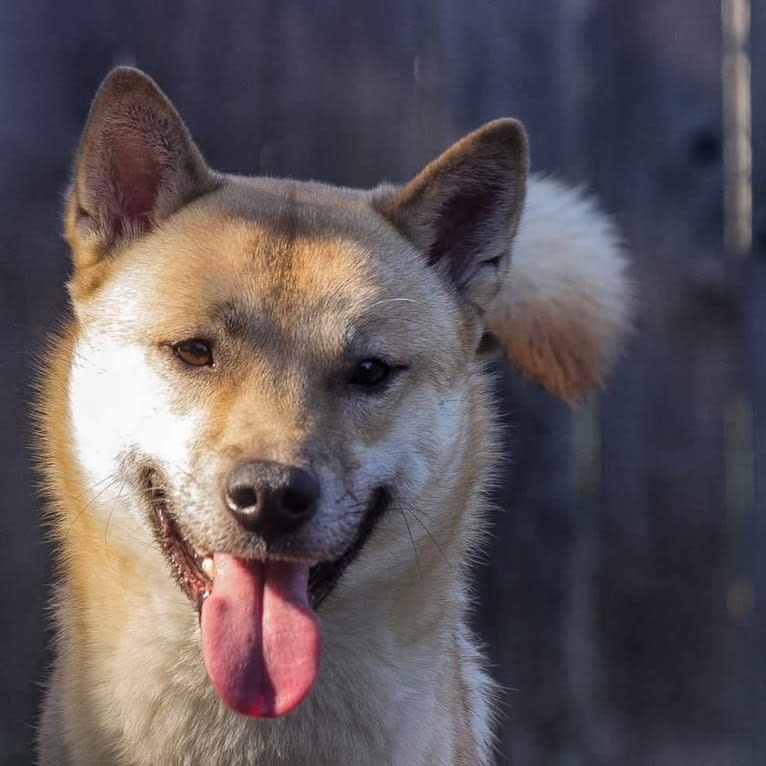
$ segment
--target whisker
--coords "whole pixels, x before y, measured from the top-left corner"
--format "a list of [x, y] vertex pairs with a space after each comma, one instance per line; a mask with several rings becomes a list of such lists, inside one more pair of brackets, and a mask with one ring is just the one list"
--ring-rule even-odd
[[117, 503], [121, 498], [127, 479], [124, 478], [115, 497], [106, 520], [104, 531], [104, 546], [108, 554], [108, 539], [109, 525]]
[[420, 567], [420, 564], [416, 546], [415, 545], [413, 536], [403, 508], [399, 508], [400, 513], [403, 520], [407, 529], [410, 540], [419, 577], [422, 581], [422, 571]]
[[103, 494], [119, 482], [121, 477], [113, 474], [112, 479], [109, 483], [91, 497], [77, 512], [72, 519], [66, 533], [68, 535], [74, 527], [74, 525], [89, 507]]
[[397, 509], [404, 513], [409, 513], [412, 517], [421, 527], [434, 545], [438, 550], [443, 559], [451, 570], [454, 566], [446, 554], [442, 546], [425, 523], [411, 507], [398, 506]]

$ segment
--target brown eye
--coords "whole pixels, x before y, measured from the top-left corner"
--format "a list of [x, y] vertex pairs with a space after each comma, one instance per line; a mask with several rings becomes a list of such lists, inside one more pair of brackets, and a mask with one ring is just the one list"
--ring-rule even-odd
[[187, 365], [196, 367], [213, 366], [213, 359], [211, 345], [208, 341], [196, 338], [178, 342], [172, 347], [175, 354]]
[[369, 358], [361, 361], [357, 364], [351, 375], [350, 382], [355, 385], [361, 386], [372, 387], [379, 385], [386, 381], [390, 374], [392, 369], [389, 365], [377, 358]]

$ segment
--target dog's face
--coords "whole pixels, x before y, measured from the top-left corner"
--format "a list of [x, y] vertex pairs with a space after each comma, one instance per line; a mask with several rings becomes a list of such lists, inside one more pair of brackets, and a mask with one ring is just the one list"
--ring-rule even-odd
[[[318, 654], [318, 627], [312, 611], [326, 597], [386, 511], [443, 505], [462, 476], [473, 416], [483, 310], [500, 285], [523, 200], [527, 159], [524, 132], [514, 120], [491, 123], [454, 146], [403, 188], [358, 192], [299, 182], [223, 177], [208, 170], [175, 111], [149, 79], [133, 70], [117, 70], [100, 89], [86, 128], [67, 205], [66, 230], [76, 267], [70, 288], [79, 325], [68, 389], [73, 446], [88, 488], [105, 493], [90, 512], [117, 507], [111, 533], [139, 554], [148, 543], [163, 549], [173, 575], [200, 608], [204, 659], [218, 693], [239, 712], [276, 716], [293, 708], [313, 684]], [[412, 545], [405, 523], [400, 536], [379, 543], [394, 550]]]
[[[394, 227], [384, 221], [363, 195], [290, 182], [230, 180], [182, 209], [156, 229], [129, 243], [108, 265], [101, 284], [77, 302], [81, 327], [70, 388], [73, 425], [80, 459], [93, 485], [112, 476], [130, 477], [122, 493], [162, 494], [183, 537], [200, 554], [223, 550], [245, 558], [288, 555], [314, 563], [335, 560], [355, 543], [365, 519], [381, 502], [409, 506], [437, 476], [455, 470], [447, 463], [460, 454], [470, 376], [475, 374], [476, 323], [453, 290]], [[239, 522], [226, 497], [231, 477], [241, 466], [258, 461], [299, 468], [315, 479], [315, 509], [294, 530], [270, 536]], [[134, 503], [136, 525], [146, 524], [144, 504]]]

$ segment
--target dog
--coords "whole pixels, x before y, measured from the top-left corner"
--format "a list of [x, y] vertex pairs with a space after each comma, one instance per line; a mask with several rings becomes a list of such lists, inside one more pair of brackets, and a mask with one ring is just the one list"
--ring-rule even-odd
[[71, 315], [44, 353], [37, 410], [40, 463], [49, 499], [47, 516], [57, 553], [54, 593], [55, 658], [39, 727], [39, 760], [44, 766], [202, 764], [488, 764], [492, 757], [493, 685], [465, 618], [471, 603], [467, 566], [481, 544], [499, 445], [486, 359], [493, 345], [540, 385], [573, 403], [603, 379], [630, 326], [630, 291], [622, 245], [609, 220], [580, 192], [528, 173], [527, 137], [519, 121], [492, 121], [454, 144], [406, 184], [361, 191], [317, 183], [219, 174], [208, 168], [176, 110], [148, 75], [119, 67], [102, 83], [88, 116], [65, 205], [65, 237], [72, 252]]

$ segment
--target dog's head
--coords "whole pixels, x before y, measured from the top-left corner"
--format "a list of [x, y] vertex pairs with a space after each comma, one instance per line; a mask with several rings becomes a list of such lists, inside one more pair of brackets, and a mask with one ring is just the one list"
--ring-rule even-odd
[[[84, 133], [67, 202], [65, 228], [75, 267], [70, 287], [78, 330], [67, 391], [75, 457], [88, 485], [121, 502], [114, 525], [129, 529], [125, 544], [154, 537], [183, 588], [201, 607], [203, 655], [216, 689], [236, 710], [257, 715], [280, 715], [295, 706], [311, 686], [316, 672], [319, 635], [314, 612], [389, 509], [404, 513], [465, 504], [490, 447], [478, 347], [489, 328], [513, 354], [506, 318], [487, 329], [486, 316], [507, 317], [493, 303], [508, 294], [510, 256], [525, 197], [527, 149], [523, 127], [511, 119], [489, 123], [450, 148], [406, 185], [364, 192], [302, 182], [221, 176], [208, 168], [175, 110], [150, 79], [133, 69], [115, 70], [96, 96]], [[579, 341], [562, 333], [545, 364], [537, 353], [527, 368], [544, 382]], [[586, 369], [571, 369], [563, 393], [575, 393], [595, 376], [601, 356]], [[384, 542], [393, 550], [411, 545], [405, 517], [400, 538]], [[543, 337], [551, 322], [529, 329]]]

